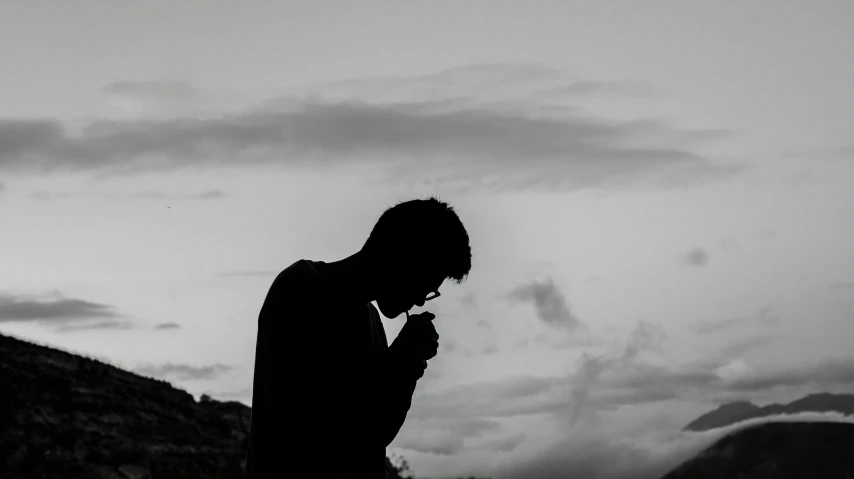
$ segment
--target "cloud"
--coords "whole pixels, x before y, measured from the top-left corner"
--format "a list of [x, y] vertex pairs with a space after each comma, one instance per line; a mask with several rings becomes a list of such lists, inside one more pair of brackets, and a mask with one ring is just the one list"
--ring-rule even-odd
[[42, 298], [4, 293], [0, 293], [0, 322], [48, 322], [57, 324], [102, 318], [117, 318], [118, 314], [113, 307], [108, 305], [75, 298], [66, 298], [58, 293], [52, 295], [53, 297]]
[[741, 356], [752, 350], [781, 340], [781, 335], [774, 333], [769, 333], [745, 338], [730, 342], [719, 349], [719, 355], [724, 358], [729, 358]]
[[766, 305], [761, 308], [758, 314], [757, 320], [759, 323], [766, 324], [775, 323], [779, 321], [780, 319], [778, 315], [774, 314], [773, 309], [769, 306]]
[[760, 371], [747, 371], [733, 380], [727, 382], [727, 389], [743, 392], [757, 392], [780, 387], [796, 387], [811, 386], [824, 390], [831, 386], [854, 385], [854, 356], [827, 359], [811, 364], [805, 364], [783, 369], [779, 368]]
[[829, 287], [830, 290], [839, 291], [845, 291], [854, 289], [854, 281], [848, 281], [846, 282], [839, 282], [831, 284]]
[[719, 240], [719, 248], [723, 251], [736, 251], [742, 249], [742, 244], [737, 240], [730, 238], [723, 238]]
[[[710, 434], [681, 432], [680, 428], [698, 414], [697, 407], [710, 401], [755, 398], [781, 388], [825, 390], [829, 386], [854, 385], [854, 356], [783, 368], [760, 367], [739, 357], [742, 353], [777, 340], [775, 335], [758, 336], [733, 343], [698, 362], [660, 363], [645, 359], [645, 352], [664, 352], [666, 336], [661, 326], [641, 320], [622, 346], [609, 353], [583, 354], [576, 368], [564, 376], [530, 377], [518, 376], [500, 380], [465, 384], [420, 394], [411, 409], [408, 420], [417, 425], [397, 447], [433, 454], [454, 454], [460, 457], [477, 457], [478, 451], [495, 451], [502, 440], [510, 442], [510, 435], [498, 428], [476, 440], [460, 431], [451, 431], [443, 425], [475, 419], [498, 422], [521, 415], [543, 416], [543, 421], [554, 424], [558, 440], [551, 447], [541, 448], [543, 438], [531, 427], [529, 437], [516, 437], [512, 456], [504, 456], [494, 472], [502, 477], [578, 477], [629, 478], [658, 477], [712, 442], [720, 431]], [[475, 471], [482, 477], [485, 469]]]
[[210, 380], [215, 379], [221, 374], [233, 370], [232, 366], [217, 364], [202, 366], [195, 366], [186, 364], [166, 363], [159, 365], [148, 365], [134, 368], [134, 372], [138, 374], [154, 377], [168, 377], [180, 380]]
[[56, 329], [59, 332], [90, 331], [95, 330], [126, 330], [134, 328], [134, 324], [128, 321], [120, 320], [109, 320], [107, 321], [86, 322], [69, 324], [61, 326]]
[[[691, 327], [692, 331], [699, 335], [703, 335], [717, 332], [739, 326], [744, 326], [753, 324], [764, 325], [772, 324], [780, 321], [779, 315], [774, 314], [772, 307], [766, 305], [761, 308], [755, 318], [733, 318], [718, 320], [700, 322], [694, 323]], [[756, 340], [763, 341], [768, 341], [772, 339], [776, 339], [777, 335], [771, 335], [758, 338], [748, 338], [748, 342]], [[724, 350], [728, 350], [734, 345], [724, 346]], [[734, 347], [740, 347], [741, 342], [736, 342]]]
[[30, 197], [39, 200], [53, 200], [77, 197], [83, 197], [132, 200], [141, 199], [169, 200], [174, 201], [213, 200], [228, 198], [229, 194], [224, 191], [215, 189], [205, 191], [196, 193], [170, 193], [154, 191], [144, 191], [128, 194], [81, 192], [57, 192], [35, 191], [31, 192]]
[[553, 349], [561, 349], [600, 346], [604, 344], [605, 340], [595, 335], [585, 328], [570, 335], [557, 335], [552, 332], [543, 331], [537, 334], [533, 339], [527, 338], [520, 338], [517, 342], [517, 346], [526, 347], [533, 345], [546, 346]]
[[193, 194], [179, 194], [150, 191], [139, 192], [130, 196], [130, 198], [139, 199], [156, 199], [179, 200], [211, 200], [228, 198], [229, 194], [221, 190], [215, 189]]
[[128, 97], [133, 97], [139, 100], [146, 96], [148, 101], [153, 101], [174, 102], [185, 101], [198, 95], [199, 91], [192, 85], [183, 81], [161, 80], [157, 81], [117, 81], [106, 84], [102, 89], [103, 93], [109, 96]]
[[780, 388], [796, 388], [813, 387], [821, 389], [831, 385], [854, 384], [854, 358], [842, 358], [783, 369], [754, 366], [740, 357], [746, 352], [778, 340], [776, 335], [759, 336], [728, 345], [717, 350], [714, 356], [690, 363], [660, 365], [642, 359], [645, 352], [663, 352], [667, 336], [661, 327], [653, 323], [641, 321], [620, 349], [607, 353], [583, 353], [577, 368], [565, 376], [521, 376], [492, 381], [465, 384], [422, 394], [409, 412], [411, 417], [422, 419], [459, 419], [477, 417], [497, 418], [536, 414], [551, 414], [561, 418], [569, 425], [594, 417], [600, 412], [627, 406], [638, 406], [672, 400], [707, 402], [711, 398], [729, 397], [736, 395], [765, 393]]
[[[629, 337], [622, 352], [618, 355], [606, 354], [594, 355], [583, 353], [581, 365], [572, 378], [570, 391], [571, 399], [569, 414], [569, 423], [574, 424], [579, 420], [587, 407], [591, 405], [590, 400], [593, 391], [603, 374], [609, 370], [619, 368], [634, 362], [642, 352], [649, 350], [658, 350], [666, 339], [666, 335], [660, 326], [644, 321], [640, 321]], [[656, 401], [669, 397], [648, 394], [649, 390], [635, 395], [632, 400], [637, 402]], [[614, 399], [620, 400], [618, 395], [607, 402], [613, 405]], [[603, 405], [603, 401], [599, 401], [598, 407]], [[598, 406], [594, 403], [593, 408]]]
[[571, 415], [577, 416], [595, 403], [595, 407], [630, 403], [634, 404], [658, 401], [665, 397], [670, 398], [672, 394], [663, 395], [647, 388], [647, 384], [616, 384], [608, 391], [597, 391], [598, 382], [603, 373], [626, 366], [634, 361], [645, 351], [659, 350], [665, 336], [660, 326], [641, 321], [621, 349], [614, 354], [583, 354], [579, 368], [568, 376], [520, 376], [500, 380], [467, 384], [444, 390], [429, 392], [422, 395], [411, 411], [413, 417], [428, 419], [445, 419], [475, 417], [510, 417], [520, 415], [566, 412], [572, 410]]
[[427, 392], [419, 396], [419, 400], [414, 403], [410, 411], [411, 417], [422, 419], [446, 419], [459, 420], [476, 417], [508, 417], [527, 414], [534, 414], [553, 411], [557, 408], [565, 407], [566, 401], [565, 397], [547, 397], [546, 393], [565, 386], [567, 378], [557, 377], [542, 377], [520, 376], [499, 380], [466, 384], [440, 391]]
[[612, 81], [592, 80], [570, 75], [560, 69], [538, 64], [514, 64], [492, 63], [453, 68], [427, 75], [370, 77], [329, 82], [313, 87], [303, 88], [302, 91], [325, 98], [346, 99], [356, 95], [388, 101], [425, 100], [437, 98], [437, 93], [442, 94], [441, 98], [451, 98], [458, 101], [475, 101], [483, 103], [499, 103], [511, 100], [524, 100], [540, 104], [559, 105], [566, 100], [577, 101], [590, 97], [607, 95], [620, 96], [648, 96], [661, 92], [658, 88], [647, 81], [635, 79]]
[[755, 374], [755, 369], [743, 359], [738, 358], [714, 370], [715, 374], [725, 382], [737, 381]]
[[0, 196], [2, 196], [6, 191], [6, 187], [4, 182], [0, 181]]
[[452, 353], [457, 350], [459, 346], [457, 342], [452, 338], [447, 338], [442, 340], [440, 344], [441, 351], [445, 353]]
[[483, 441], [472, 446], [471, 449], [482, 451], [488, 451], [504, 453], [508, 453], [513, 451], [524, 441], [526, 437], [524, 434], [519, 433]]
[[529, 302], [534, 305], [537, 317], [550, 326], [566, 327], [572, 329], [584, 327], [581, 321], [572, 313], [565, 297], [551, 277], [544, 280], [533, 280], [529, 283], [518, 286], [507, 293], [506, 298], [511, 301], [522, 302]]
[[694, 323], [691, 327], [692, 331], [698, 334], [703, 335], [720, 331], [745, 322], [745, 318], [730, 318], [721, 320], [707, 321]]
[[[693, 146], [700, 139], [720, 137], [720, 131], [682, 131], [658, 119], [611, 120], [557, 104], [538, 105], [530, 100], [487, 101], [460, 94], [459, 77], [449, 74], [431, 81], [440, 95], [413, 100], [376, 101], [361, 95], [335, 95], [319, 93], [282, 99], [245, 110], [207, 117], [155, 118], [93, 121], [74, 133], [54, 119], [0, 121], [0, 171], [88, 171], [112, 174], [217, 166], [276, 165], [318, 169], [349, 167], [374, 167], [390, 181], [418, 182], [448, 181], [483, 187], [514, 188], [575, 188], [637, 184], [645, 181], [685, 183], [728, 176], [743, 170], [742, 166], [716, 164], [700, 155]], [[524, 78], [527, 74], [524, 66], [480, 71], [484, 82], [498, 82], [515, 71]], [[183, 89], [173, 86], [175, 95]]]
[[586, 430], [563, 438], [532, 457], [503, 468], [502, 477], [509, 479], [538, 479], [572, 477], [584, 477], [602, 479], [657, 479], [685, 460], [691, 457], [713, 441], [709, 438], [704, 441], [693, 435], [694, 441], [687, 441], [687, 434], [668, 434], [658, 430], [653, 433], [628, 435], [619, 433], [614, 437], [609, 437], [604, 431]]
[[240, 106], [239, 101], [234, 95], [221, 92], [213, 92], [201, 89], [185, 81], [160, 79], [154, 80], [119, 81], [109, 83], [103, 86], [102, 91], [109, 105], [113, 106], [118, 112], [137, 117], [147, 117], [185, 115], [199, 116], [216, 114], [226, 110], [232, 110]]
[[685, 256], [685, 262], [690, 266], [696, 267], [703, 266], [707, 264], [709, 260], [709, 256], [708, 252], [701, 248], [696, 248], [687, 252]]
[[475, 294], [471, 292], [467, 292], [460, 300], [461, 304], [466, 307], [472, 309], [477, 309], [477, 298]]
[[[429, 454], [442, 455], [453, 455], [459, 453], [468, 441], [503, 431], [502, 426], [497, 421], [481, 418], [471, 418], [465, 419], [460, 418], [451, 420], [428, 420], [416, 419], [405, 423], [399, 434], [390, 446]], [[507, 444], [498, 444], [506, 448]]]
[[679, 368], [669, 367], [652, 367], [648, 365], [635, 365], [609, 377], [601, 379], [602, 387], [606, 389], [653, 389], [665, 396], [669, 394], [686, 400], [693, 399], [705, 401], [710, 398], [720, 398], [756, 397], [778, 390], [827, 390], [832, 387], [854, 386], [854, 356], [838, 357], [815, 362], [783, 367], [777, 366], [758, 366], [750, 363], [740, 356], [743, 352], [771, 342], [777, 338], [770, 336], [760, 336], [722, 349], [718, 356]]
[[273, 270], [236, 270], [234, 271], [228, 271], [217, 274], [216, 276], [220, 278], [229, 278], [252, 277], [269, 277], [277, 275], [279, 271]]
[[807, 158], [811, 160], [818, 159], [846, 160], [854, 157], [854, 145], [843, 145], [834, 147], [815, 149], [795, 150], [787, 152], [782, 155], [785, 158]]
[[808, 413], [795, 415], [780, 415], [754, 419], [711, 431], [695, 432], [665, 429], [651, 421], [647, 426], [631, 428], [614, 426], [604, 429], [590, 429], [576, 430], [536, 453], [508, 465], [502, 464], [484, 472], [499, 474], [506, 479], [539, 479], [573, 477], [604, 479], [658, 479], [677, 466], [731, 433], [754, 425], [772, 422], [804, 422], [825, 421], [854, 423], [854, 418], [835, 413]]
[[164, 323], [160, 323], [154, 326], [154, 329], [159, 330], [165, 330], [180, 329], [181, 325], [178, 324], [173, 322], [168, 322]]
[[554, 88], [550, 93], [558, 95], [569, 95], [574, 96], [578, 95], [591, 96], [609, 95], [626, 96], [644, 96], [653, 95], [659, 91], [651, 82], [641, 81], [615, 82], [579, 80], [561, 87]]
[[22, 155], [44, 148], [65, 135], [65, 130], [59, 122], [54, 120], [8, 119], [0, 119], [0, 167], [9, 166]]
[[45, 201], [61, 199], [75, 197], [84, 196], [80, 193], [66, 192], [52, 192], [37, 190], [31, 192], [29, 196], [33, 199], [38, 200]]

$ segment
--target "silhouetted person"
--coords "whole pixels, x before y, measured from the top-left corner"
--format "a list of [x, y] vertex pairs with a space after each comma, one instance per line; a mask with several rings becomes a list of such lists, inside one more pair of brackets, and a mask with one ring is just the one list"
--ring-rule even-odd
[[[451, 206], [434, 198], [403, 202], [383, 212], [360, 251], [342, 260], [331, 262], [298, 260], [276, 277], [259, 312], [249, 447], [246, 459], [246, 478], [307, 478], [311, 477], [377, 479], [386, 476], [386, 448], [400, 430], [409, 409], [417, 380], [423, 376], [428, 361], [437, 354], [439, 337], [432, 322], [434, 316], [429, 312], [408, 316], [408, 310], [438, 296], [438, 289], [447, 278], [461, 284], [471, 270], [471, 251], [467, 231]], [[382, 322], [373, 301], [385, 317], [396, 318], [406, 311], [408, 318], [397, 337], [389, 347]]]

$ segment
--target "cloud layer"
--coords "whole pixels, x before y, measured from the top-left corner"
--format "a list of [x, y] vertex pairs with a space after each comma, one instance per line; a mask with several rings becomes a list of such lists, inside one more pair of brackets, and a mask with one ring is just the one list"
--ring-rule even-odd
[[40, 299], [36, 297], [31, 297], [6, 293], [0, 293], [0, 322], [22, 322], [38, 320], [61, 322], [84, 319], [99, 318], [116, 318], [117, 314], [113, 307], [108, 305], [75, 298], [65, 298], [58, 294], [51, 298]]
[[583, 328], [583, 324], [571, 311], [566, 297], [560, 290], [552, 277], [541, 280], [534, 280], [516, 287], [509, 291], [506, 296], [510, 301], [531, 303], [534, 307], [538, 318], [548, 325], [556, 327], [564, 327], [570, 329], [576, 329]]
[[0, 292], [0, 323], [32, 323], [50, 326], [59, 332], [67, 332], [89, 330], [123, 330], [132, 328], [134, 324], [124, 319], [113, 306], [77, 298], [68, 298], [57, 292], [49, 295], [23, 295]]
[[773, 416], [746, 421], [727, 427], [705, 432], [664, 431], [651, 425], [633, 431], [625, 430], [580, 430], [557, 442], [547, 449], [508, 467], [499, 467], [493, 474], [503, 479], [539, 479], [573, 477], [597, 479], [657, 479], [726, 435], [749, 426], [776, 421], [794, 422], [811, 421], [854, 422], [854, 418], [834, 413], [806, 413], [807, 414]]
[[[437, 93], [430, 98], [385, 100], [366, 97], [364, 83], [360, 93], [347, 95], [318, 92], [271, 101], [246, 110], [205, 117], [153, 118], [93, 121], [74, 132], [56, 120], [0, 120], [0, 171], [94, 171], [115, 173], [211, 166], [276, 165], [303, 168], [373, 167], [388, 179], [402, 181], [456, 181], [483, 186], [577, 188], [591, 186], [630, 184], [648, 180], [695, 181], [734, 174], [741, 170], [740, 166], [714, 164], [693, 149], [697, 142], [722, 137], [721, 131], [681, 130], [658, 119], [611, 120], [560, 104], [538, 104], [531, 99], [498, 101], [462, 94], [475, 76], [495, 91], [520, 78], [533, 82], [546, 73], [521, 65], [430, 77]], [[126, 96], [136, 91], [140, 99], [193, 95], [186, 85], [139, 83], [128, 82], [110, 87]], [[568, 80], [563, 87], [577, 90], [582, 83]], [[580, 90], [595, 90], [593, 81]]]
[[709, 260], [709, 253], [705, 250], [701, 248], [696, 248], [689, 251], [685, 254], [685, 261], [689, 266], [698, 267], [703, 266], [707, 264]]
[[77, 197], [88, 197], [117, 200], [121, 199], [134, 200], [141, 200], [145, 199], [152, 200], [187, 201], [210, 200], [218, 200], [228, 198], [229, 194], [224, 191], [215, 189], [194, 193], [168, 193], [160, 191], [152, 191], [150, 190], [127, 194], [107, 193], [73, 192], [59, 192], [37, 191], [31, 192], [30, 197], [39, 200], [53, 200]]
[[[678, 431], [704, 407], [712, 408], [723, 402], [738, 400], [756, 400], [775, 391], [822, 391], [854, 384], [854, 356], [804, 364], [796, 368], [756, 367], [743, 359], [743, 354], [779, 340], [779, 335], [769, 333], [744, 337], [699, 360], [674, 364], [655, 359], [667, 349], [667, 334], [655, 323], [640, 321], [624, 343], [608, 351], [583, 352], [576, 366], [563, 375], [516, 376], [498, 380], [466, 384], [421, 393], [409, 413], [410, 424], [392, 446], [419, 454], [472, 456], [484, 451], [512, 453], [514, 460], [529, 454], [536, 443], [536, 431], [528, 427], [521, 436], [506, 429], [502, 424], [523, 417], [545, 417], [558, 427], [557, 436], [562, 438], [553, 449], [538, 449], [535, 460], [518, 462], [501, 477], [592, 477], [615, 478], [655, 477], [688, 457], [702, 446], [702, 436]], [[683, 416], [673, 411], [693, 405], [695, 412]], [[470, 422], [486, 428], [469, 430], [462, 426]], [[472, 473], [483, 475], [483, 470], [472, 469]], [[754, 321], [761, 322], [762, 312]]]
[[228, 365], [218, 364], [199, 366], [185, 364], [167, 363], [156, 365], [145, 365], [134, 368], [133, 372], [147, 376], [183, 380], [211, 380], [215, 379], [225, 372], [231, 371], [233, 367]]
[[160, 323], [154, 326], [154, 329], [159, 330], [169, 330], [180, 329], [181, 325], [178, 324], [173, 322], [168, 322], [164, 323]]

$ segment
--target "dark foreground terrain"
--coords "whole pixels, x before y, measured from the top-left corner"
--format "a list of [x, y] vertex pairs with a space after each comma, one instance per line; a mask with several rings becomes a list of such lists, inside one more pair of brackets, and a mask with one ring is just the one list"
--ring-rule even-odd
[[[243, 477], [243, 463], [250, 421], [250, 408], [238, 402], [220, 402], [204, 397], [199, 403], [189, 393], [172, 387], [169, 383], [137, 375], [96, 360], [41, 346], [0, 334], [0, 479], [162, 479], [230, 479]], [[318, 477], [323, 477], [322, 466], [318, 465]]]
[[[96, 360], [37, 345], [0, 334], [0, 479], [219, 479], [242, 478], [251, 408], [237, 402], [220, 402], [203, 396], [201, 401], [163, 381], [147, 378]], [[854, 479], [854, 425], [829, 422], [777, 422], [748, 427], [729, 434], [667, 475], [662, 479], [733, 479], [737, 478], [776, 479]], [[728, 404], [697, 419], [685, 429], [705, 430], [771, 414], [811, 411], [854, 412], [854, 395], [813, 394], [789, 404], [760, 407], [747, 403]], [[323, 465], [318, 465], [318, 479], [323, 477]], [[403, 466], [403, 477], [410, 476]], [[388, 476], [399, 479], [400, 473]]]
[[854, 425], [835, 422], [769, 422], [738, 430], [724, 437], [692, 459], [665, 475], [662, 479], [842, 479], [854, 478]]

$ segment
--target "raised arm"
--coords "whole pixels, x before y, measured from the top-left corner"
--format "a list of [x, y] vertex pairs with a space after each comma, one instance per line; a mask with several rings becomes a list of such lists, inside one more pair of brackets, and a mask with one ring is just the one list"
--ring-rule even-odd
[[390, 444], [399, 432], [411, 407], [412, 397], [418, 381], [424, 374], [428, 361], [438, 353], [438, 335], [432, 323], [434, 315], [428, 311], [420, 314], [409, 317], [394, 342], [388, 349], [386, 373], [383, 382], [386, 413], [385, 445]]
[[420, 366], [422, 360], [416, 360], [405, 355], [396, 354], [396, 349], [390, 347], [382, 385], [385, 417], [384, 432], [383, 430], [384, 445], [388, 446], [396, 437], [405, 421], [406, 417], [411, 406], [412, 397], [417, 384], [417, 380], [423, 375], [423, 370]]

